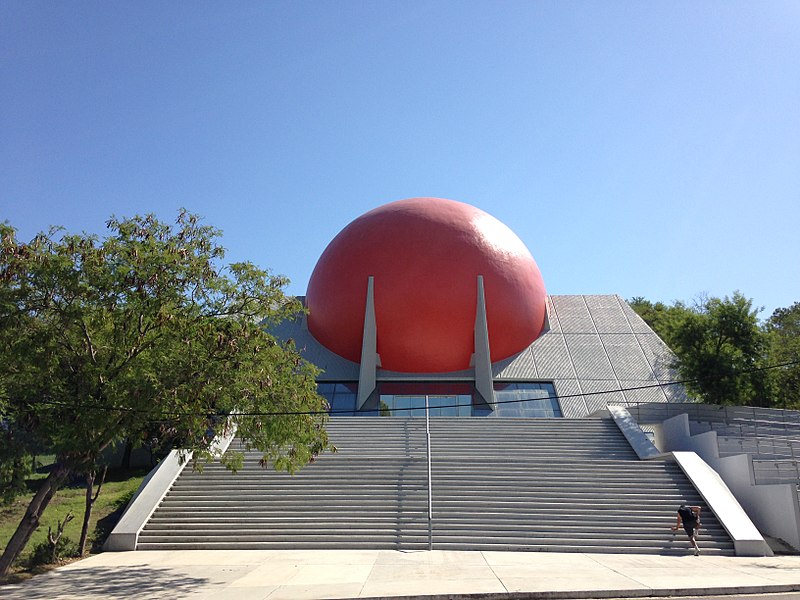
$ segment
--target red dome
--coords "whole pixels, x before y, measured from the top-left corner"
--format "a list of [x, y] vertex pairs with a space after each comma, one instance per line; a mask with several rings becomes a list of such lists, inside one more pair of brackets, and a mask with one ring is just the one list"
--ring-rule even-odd
[[446, 372], [468, 369], [473, 348], [478, 274], [483, 276], [492, 363], [522, 351], [541, 334], [545, 319], [546, 294], [540, 271], [526, 246], [508, 227], [484, 211], [457, 201], [434, 198], [414, 198], [386, 204], [362, 215], [345, 227], [325, 249], [311, 276], [306, 299], [309, 310], [308, 327], [316, 339], [332, 351], [352, 361], [360, 362], [368, 277], [374, 275], [374, 295], [377, 330], [377, 347], [383, 369], [404, 372]]

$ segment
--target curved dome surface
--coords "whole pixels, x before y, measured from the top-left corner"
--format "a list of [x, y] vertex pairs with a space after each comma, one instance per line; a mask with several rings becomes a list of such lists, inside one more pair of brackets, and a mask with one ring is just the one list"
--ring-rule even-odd
[[330, 242], [318, 261], [310, 279], [306, 297], [309, 330], [319, 342], [337, 354], [355, 362], [360, 362], [368, 277], [374, 275], [374, 297], [377, 331], [377, 347], [383, 369], [401, 372], [435, 373], [468, 369], [474, 348], [474, 331], [477, 297], [477, 275], [483, 276], [492, 363], [522, 351], [541, 334], [545, 320], [546, 292], [538, 266], [521, 240], [503, 223], [480, 209], [461, 202], [436, 198], [414, 198], [385, 204], [355, 219]]

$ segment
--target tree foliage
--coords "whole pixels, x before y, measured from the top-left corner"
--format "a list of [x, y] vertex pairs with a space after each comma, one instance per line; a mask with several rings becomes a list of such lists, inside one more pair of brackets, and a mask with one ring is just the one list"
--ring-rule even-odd
[[673, 328], [672, 323], [682, 318], [685, 313], [691, 311], [683, 302], [676, 302], [672, 305], [668, 305], [662, 302], [652, 302], [642, 297], [635, 297], [627, 302], [647, 324], [655, 331], [657, 335], [669, 345], [670, 343], [670, 335]]
[[[173, 437], [193, 453], [195, 463], [211, 458], [213, 439], [235, 425], [239, 436], [264, 455], [264, 462], [289, 471], [299, 468], [328, 446], [324, 425], [325, 400], [316, 393], [316, 368], [301, 359], [291, 342], [278, 342], [264, 327], [296, 315], [303, 309], [297, 300], [283, 295], [286, 280], [245, 262], [221, 267], [224, 251], [218, 243], [219, 231], [201, 223], [197, 217], [182, 210], [173, 226], [150, 216], [108, 220], [108, 237], [66, 234], [54, 229], [22, 244], [11, 226], [1, 224], [0, 285], [0, 412], [6, 430], [22, 433], [56, 453], [56, 466], [46, 481], [40, 503], [71, 475], [94, 469], [104, 449], [127, 438], [147, 436]], [[34, 528], [44, 507], [38, 505], [27, 516]], [[242, 458], [226, 454], [231, 467]], [[10, 564], [4, 555], [0, 568], [1, 575]]]
[[790, 307], [777, 309], [767, 321], [765, 327], [769, 360], [769, 364], [780, 365], [771, 372], [774, 381], [775, 405], [784, 408], [800, 408], [800, 302], [796, 302]]
[[752, 302], [736, 291], [732, 297], [706, 299], [693, 310], [687, 310], [671, 322], [670, 340], [672, 346], [679, 358], [679, 370], [683, 378], [690, 380], [686, 385], [689, 392], [712, 404], [769, 406], [770, 397], [766, 372], [758, 370], [763, 364], [765, 346], [757, 316], [758, 311], [752, 308]]
[[9, 504], [19, 495], [27, 491], [26, 478], [32, 473], [33, 459], [28, 448], [25, 444], [24, 440], [20, 440], [11, 428], [9, 423], [4, 420], [4, 411], [0, 411], [0, 504]]
[[800, 406], [798, 383], [800, 379], [800, 368], [797, 364], [774, 368], [773, 366], [800, 360], [800, 302], [787, 309], [778, 309], [766, 323], [759, 323], [758, 310], [753, 308], [752, 301], [736, 291], [730, 298], [701, 298], [691, 306], [679, 301], [671, 305], [651, 302], [641, 297], [633, 298], [630, 303], [634, 309], [675, 352], [677, 359], [675, 365], [682, 379], [688, 380], [687, 391], [708, 403], [796, 408]]

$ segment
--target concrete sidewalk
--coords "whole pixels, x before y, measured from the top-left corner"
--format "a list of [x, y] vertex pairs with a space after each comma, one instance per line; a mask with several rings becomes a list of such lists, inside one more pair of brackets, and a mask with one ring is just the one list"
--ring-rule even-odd
[[310, 551], [143, 551], [100, 554], [35, 577], [25, 583], [0, 587], [0, 598], [33, 600], [77, 598], [85, 599], [170, 598], [260, 600], [331, 598], [479, 598], [483, 600], [538, 598], [598, 598], [776, 592], [800, 590], [800, 557], [743, 558], [688, 555], [684, 557], [625, 554], [598, 554], [432, 551], [404, 552], [383, 550], [345, 551], [314, 550]]

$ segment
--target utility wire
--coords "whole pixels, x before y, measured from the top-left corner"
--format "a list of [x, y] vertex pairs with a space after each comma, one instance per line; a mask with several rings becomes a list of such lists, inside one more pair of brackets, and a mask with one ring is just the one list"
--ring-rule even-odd
[[[502, 400], [485, 403], [490, 406], [510, 404], [539, 400], [568, 399], [573, 398], [668, 387], [701, 381], [710, 377], [699, 377], [697, 378], [655, 383], [646, 385], [606, 390], [560, 395], [552, 395], [530, 398]], [[169, 422], [178, 418], [188, 416], [211, 417], [221, 417], [227, 415], [222, 415], [185, 411], [167, 411], [159, 413], [146, 409], [140, 409], [124, 407], [112, 407], [89, 404], [77, 404], [47, 401], [36, 402], [41, 405], [74, 409], [110, 411], [149, 414], [155, 416], [172, 417], [162, 421]], [[237, 416], [255, 417], [260, 416], [272, 417], [285, 416], [310, 416], [323, 415], [352, 414], [357, 411], [346, 409], [340, 410], [314, 411], [271, 411], [237, 412]], [[800, 359], [777, 364], [740, 371], [737, 375], [741, 375], [791, 366], [800, 364]], [[403, 407], [391, 409], [392, 413], [419, 410], [419, 407]], [[457, 408], [465, 405], [453, 404], [431, 407], [436, 409], [445, 408]], [[364, 414], [373, 413], [380, 413], [380, 407], [363, 411]], [[425, 394], [403, 394], [421, 396]], [[24, 412], [34, 412], [32, 408]], [[152, 422], [162, 422], [155, 418]]]

